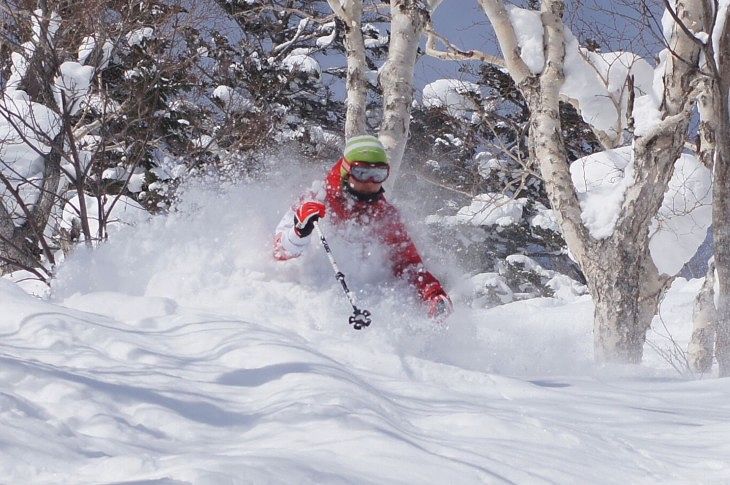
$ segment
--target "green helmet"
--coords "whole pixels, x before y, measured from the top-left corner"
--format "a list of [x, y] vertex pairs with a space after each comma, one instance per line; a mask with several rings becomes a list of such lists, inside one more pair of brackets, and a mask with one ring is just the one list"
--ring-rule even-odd
[[369, 135], [362, 135], [352, 137], [347, 140], [344, 155], [347, 160], [352, 162], [357, 161], [372, 163], [388, 163], [385, 149], [380, 141], [375, 136]]

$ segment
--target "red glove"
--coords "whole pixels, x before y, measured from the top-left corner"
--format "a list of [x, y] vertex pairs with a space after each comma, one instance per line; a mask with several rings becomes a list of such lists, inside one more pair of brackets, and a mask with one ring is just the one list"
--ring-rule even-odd
[[305, 201], [299, 206], [295, 212], [294, 223], [294, 232], [301, 238], [309, 236], [312, 232], [314, 228], [314, 222], [325, 216], [326, 209], [323, 203], [316, 201]]
[[424, 294], [424, 300], [428, 307], [428, 313], [431, 318], [441, 321], [450, 315], [453, 311], [453, 305], [450, 299], [438, 282], [436, 282], [431, 284]]
[[432, 297], [428, 300], [429, 312], [429, 317], [441, 321], [448, 317], [453, 311], [453, 306], [449, 297], [444, 293], [438, 294]]

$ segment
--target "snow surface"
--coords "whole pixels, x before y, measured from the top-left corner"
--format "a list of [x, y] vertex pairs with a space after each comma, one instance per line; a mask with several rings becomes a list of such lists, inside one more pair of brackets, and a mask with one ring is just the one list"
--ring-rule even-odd
[[96, 46], [96, 39], [92, 36], [85, 36], [82, 40], [78, 50], [78, 62], [84, 64], [88, 58], [93, 52]]
[[[374, 324], [358, 333], [347, 326], [348, 306], [322, 252], [314, 244], [301, 259], [282, 263], [271, 259], [271, 230], [301, 187], [292, 187], [296, 169], [287, 165], [287, 177], [233, 187], [187, 190], [176, 213], [120, 230], [111, 241], [90, 252], [80, 247], [62, 266], [49, 301], [29, 297], [14, 284], [0, 279], [0, 476], [6, 483], [295, 483], [299, 484], [390, 483], [722, 483], [730, 480], [730, 381], [694, 380], [679, 376], [647, 346], [645, 366], [596, 368], [592, 363], [591, 302], [587, 296], [568, 301], [535, 299], [477, 311], [461, 305], [455, 276], [433, 264], [456, 300], [456, 312], [445, 327], [435, 326], [397, 283], [382, 283], [383, 273], [361, 258], [350, 258], [345, 241], [324, 222], [334, 253], [361, 301], [374, 313]], [[688, 341], [692, 300], [702, 281], [677, 279], [662, 308], [664, 323], [681, 345]], [[663, 325], [649, 335], [659, 346], [666, 344]]]
[[716, 22], [712, 32], [712, 41], [713, 51], [715, 58], [716, 65], [720, 65], [720, 51], [721, 53], [720, 45], [721, 37], [724, 31], [728, 13], [728, 8], [730, 8], [730, 0], [720, 0], [718, 3], [718, 7], [716, 17]]
[[[89, 57], [93, 52], [97, 45], [96, 39], [92, 36], [87, 36], [83, 38], [78, 50], [78, 62], [82, 64], [86, 63]], [[111, 59], [111, 55], [114, 47], [114, 44], [109, 40], [105, 40], [102, 46], [102, 55], [97, 68], [100, 69], [105, 69], [108, 65]]]
[[530, 225], [533, 227], [537, 227], [558, 233], [560, 233], [559, 223], [558, 222], [554, 212], [539, 202], [535, 201], [535, 206], [537, 214], [530, 219]]
[[533, 74], [538, 74], [542, 72], [545, 61], [543, 49], [543, 26], [541, 21], [539, 12], [533, 10], [521, 8], [514, 5], [507, 5], [506, 7], [510, 20], [514, 27], [520, 51], [520, 56]]
[[650, 229], [650, 239], [649, 248], [653, 259], [659, 269], [664, 273], [670, 275], [678, 274], [681, 269], [695, 254], [706, 238], [712, 219], [712, 176], [710, 170], [703, 166], [696, 157], [683, 154], [675, 164], [675, 171], [670, 183], [661, 208], [653, 220]]
[[322, 30], [327, 28], [331, 30], [328, 35], [318, 37], [315, 43], [316, 43], [317, 47], [323, 49], [329, 47], [335, 40], [337, 36], [337, 30], [334, 21], [322, 26]]
[[631, 147], [622, 147], [614, 150], [609, 150], [584, 157], [573, 162], [570, 167], [571, 176], [578, 195], [582, 211], [582, 219], [593, 238], [600, 239], [609, 237], [613, 234], [618, 218], [626, 190], [634, 182], [633, 164], [631, 160], [633, 156], [633, 151]]
[[[53, 40], [61, 24], [61, 18], [58, 13], [54, 11], [50, 12], [50, 16], [44, 16], [44, 13], [42, 9], [35, 9], [31, 17], [33, 34], [32, 38], [35, 45], [40, 45], [41, 42], [53, 45]], [[42, 23], [47, 21], [48, 22], [46, 26], [46, 39], [41, 40], [41, 35], [43, 30]]]

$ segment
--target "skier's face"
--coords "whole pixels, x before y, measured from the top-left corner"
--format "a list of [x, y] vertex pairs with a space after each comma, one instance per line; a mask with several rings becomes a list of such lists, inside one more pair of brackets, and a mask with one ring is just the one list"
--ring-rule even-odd
[[382, 186], [382, 183], [372, 182], [361, 182], [350, 177], [348, 182], [351, 188], [355, 191], [364, 194], [373, 194], [379, 192]]

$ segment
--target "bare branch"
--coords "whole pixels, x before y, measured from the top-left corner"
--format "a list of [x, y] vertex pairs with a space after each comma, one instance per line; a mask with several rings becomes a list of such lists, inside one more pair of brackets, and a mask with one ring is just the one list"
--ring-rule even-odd
[[[463, 50], [454, 45], [446, 38], [435, 31], [432, 23], [430, 20], [424, 29], [427, 35], [426, 54], [436, 58], [444, 60], [473, 61], [477, 60], [487, 64], [491, 64], [502, 67], [506, 65], [504, 59], [495, 56], [489, 55], [477, 50]], [[446, 47], [445, 51], [438, 50], [437, 41], [443, 43]]]

